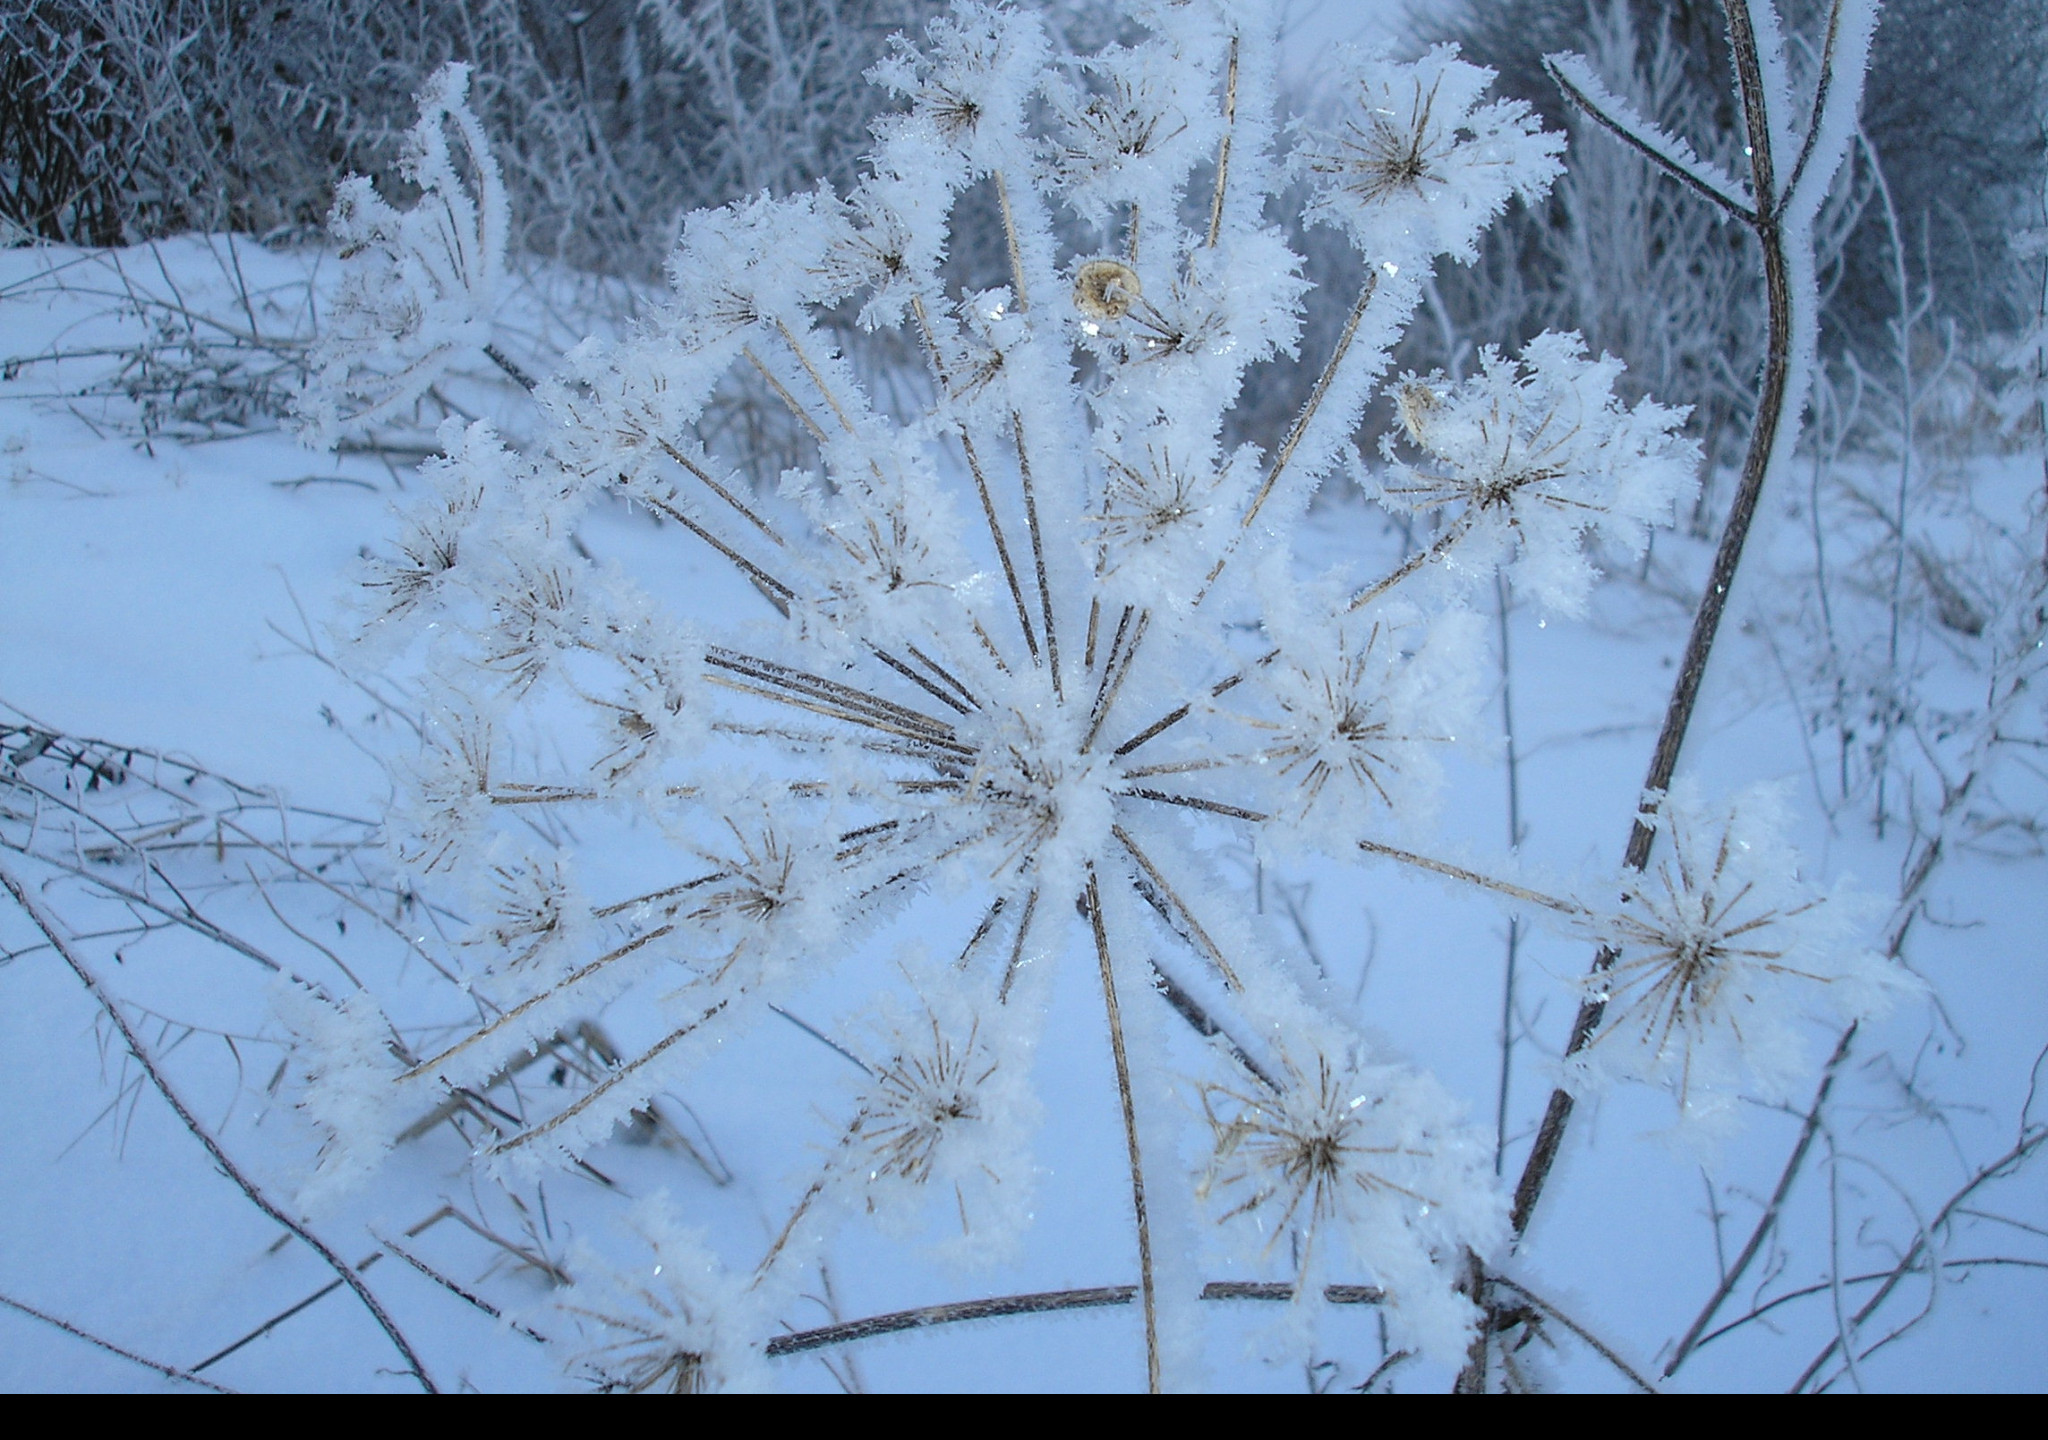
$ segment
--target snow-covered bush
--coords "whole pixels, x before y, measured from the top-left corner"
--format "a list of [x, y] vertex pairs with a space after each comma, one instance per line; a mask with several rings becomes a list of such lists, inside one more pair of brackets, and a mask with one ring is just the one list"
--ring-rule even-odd
[[[1608, 1004], [1573, 1084], [1631, 1073], [1674, 1085], [1686, 1109], [1797, 1067], [1800, 1016], [1868, 1014], [1890, 973], [1798, 869], [1769, 813], [1645, 799], [1650, 825], [1676, 834], [1673, 864], [1559, 895], [1429, 853], [1437, 757], [1472, 738], [1488, 660], [1474, 598], [1502, 572], [1552, 612], [1584, 605], [1589, 534], [1627, 552], [1689, 494], [1698, 457], [1674, 408], [1616, 398], [1619, 364], [1560, 334], [1484, 356], [1472, 377], [1402, 376], [1381, 470], [1368, 471], [1352, 438], [1441, 257], [1464, 261], [1513, 196], [1538, 198], [1557, 176], [1562, 142], [1445, 46], [1412, 63], [1351, 55], [1352, 113], [1332, 129], [1284, 129], [1276, 111], [1274, 13], [1262, 2], [1134, 0], [1130, 43], [1058, 54], [1034, 12], [965, 1], [873, 71], [896, 96], [859, 183], [693, 213], [668, 267], [672, 292], [629, 339], [580, 347], [539, 393], [554, 423], [544, 442], [515, 452], [487, 424], [451, 425], [399, 542], [370, 576], [368, 634], [421, 656], [427, 725], [399, 819], [418, 866], [467, 878], [475, 910], [458, 987], [416, 972], [386, 989], [392, 1043], [364, 1046], [361, 1027], [303, 1026], [337, 1175], [373, 1162], [419, 1113], [451, 1120], [483, 1174], [509, 1185], [591, 1157], [662, 1094], [793, 1004], [835, 1007], [820, 1036], [863, 1078], [786, 1119], [827, 1118], [810, 1168], [764, 1254], [744, 1259], [645, 1211], [653, 1267], [576, 1279], [549, 1325], [588, 1331], [575, 1362], [619, 1387], [690, 1389], [753, 1375], [754, 1346], [847, 1212], [869, 1212], [972, 1258], [1009, 1253], [1033, 1213], [1032, 1133], [1054, 1102], [1036, 1068], [1059, 995], [1086, 985], [1101, 1039], [1099, 1107], [1116, 1118], [1125, 1173], [1087, 1202], [1129, 1220], [1151, 1386], [1191, 1384], [1205, 1276], [1270, 1274], [1295, 1334], [1337, 1299], [1377, 1301], [1399, 1343], [1459, 1362], [1476, 1329], [1476, 1279], [1508, 1240], [1506, 1195], [1446, 1087], [1361, 1030], [1265, 929], [1218, 853], [1414, 867], [1600, 939]], [[1392, 570], [1310, 570], [1293, 541], [1314, 488], [1348, 469], [1423, 538]], [[1222, 440], [1249, 367], [1293, 350], [1307, 304], [1349, 311], [1307, 403], [1285, 431], [1233, 447]], [[590, 556], [579, 517], [622, 500], [737, 578], [732, 601], [676, 613], [674, 573]], [[731, 371], [758, 374], [809, 438], [805, 462], [771, 478], [702, 442], [706, 402]], [[1308, 295], [1269, 207], [1292, 175], [1365, 262], [1355, 296]], [[542, 1088], [512, 1084], [525, 1060], [598, 1012], [629, 1021], [646, 1043]], [[864, 385], [826, 327], [837, 306], [904, 335], [925, 373], [880, 394]], [[947, 278], [950, 259], [998, 254], [1001, 272]], [[986, 213], [994, 244], [959, 232]], [[322, 1056], [319, 1033], [359, 1037]]]

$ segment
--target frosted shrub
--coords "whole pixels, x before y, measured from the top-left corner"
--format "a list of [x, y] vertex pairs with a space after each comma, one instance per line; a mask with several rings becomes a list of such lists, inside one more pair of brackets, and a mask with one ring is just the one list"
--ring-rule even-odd
[[[1504, 565], [1555, 608], [1586, 598], [1586, 533], [1636, 546], [1690, 489], [1696, 458], [1672, 409], [1615, 400], [1617, 363], [1549, 334], [1461, 382], [1408, 376], [1375, 493], [1432, 537], [1395, 570], [1305, 575], [1291, 542], [1311, 492], [1340, 464], [1438, 258], [1464, 259], [1511, 198], [1542, 195], [1562, 145], [1446, 47], [1411, 65], [1359, 57], [1355, 117], [1327, 135], [1276, 124], [1273, 16], [1262, 4], [1132, 4], [1134, 45], [1056, 57], [1035, 14], [964, 3], [873, 72], [898, 98], [854, 192], [756, 198], [690, 217], [669, 268], [673, 294], [627, 341], [582, 346], [540, 394], [556, 425], [546, 445], [515, 455], [485, 425], [452, 428], [395, 553], [370, 576], [374, 631], [416, 637], [426, 659], [429, 729], [404, 811], [419, 864], [470, 876], [475, 915], [463, 985], [476, 1018], [403, 1060], [400, 1114], [455, 1100], [478, 1167], [505, 1178], [587, 1157], [643, 1107], [786, 1000], [841, 1004], [831, 1042], [866, 1078], [809, 1111], [825, 1115], [809, 1182], [751, 1275], [662, 1229], [657, 1275], [564, 1301], [607, 1384], [688, 1389], [741, 1375], [778, 1296], [815, 1263], [834, 1217], [866, 1211], [973, 1255], [1001, 1253], [1030, 1214], [1036, 1054], [1057, 974], [1072, 966], [1096, 995], [1129, 1183], [1094, 1200], [1130, 1216], [1150, 1383], [1182, 1382], [1202, 1268], [1274, 1273], [1311, 1327], [1330, 1285], [1370, 1283], [1401, 1342], [1457, 1359], [1477, 1316], [1463, 1276], [1506, 1241], [1505, 1207], [1486, 1154], [1445, 1088], [1367, 1039], [1262, 933], [1216, 852], [1385, 858], [1469, 883], [1622, 945], [1607, 1068], [1694, 1090], [1743, 1078], [1732, 1049], [1775, 1071], [1784, 1011], [1855, 967], [1815, 942], [1766, 941], [1755, 906], [1810, 935], [1819, 902], [1740, 888], [1787, 860], [1688, 835], [1665, 890], [1561, 900], [1424, 855], [1437, 752], [1469, 732], [1488, 663], [1471, 592]], [[590, 560], [572, 534], [578, 515], [610, 496], [671, 522], [752, 588], [755, 612], [680, 618], [621, 565]], [[1260, 446], [1220, 442], [1248, 367], [1293, 349], [1305, 302], [1351, 308], [1296, 422]], [[696, 429], [715, 387], [735, 368], [761, 375], [811, 439], [811, 463], [773, 477], [707, 449]], [[606, 1007], [660, 1020], [651, 1043], [573, 1083], [477, 1103], [531, 1049]], [[1309, 296], [1268, 208], [1290, 174], [1314, 176], [1314, 209], [1360, 246], [1369, 278], [1356, 297]], [[904, 332], [925, 373], [888, 406], [864, 385], [824, 325], [831, 310]], [[335, 1080], [333, 1164], [390, 1143], [361, 1126], [380, 1111]], [[1003, 275], [946, 279], [974, 213], [999, 225]], [[607, 851], [592, 838], [625, 824], [631, 843]]]

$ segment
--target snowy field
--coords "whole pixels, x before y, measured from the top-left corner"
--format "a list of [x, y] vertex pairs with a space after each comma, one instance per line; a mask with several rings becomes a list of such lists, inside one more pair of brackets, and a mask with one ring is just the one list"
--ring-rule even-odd
[[[0, 253], [0, 993], [0, 1382], [7, 1390], [505, 1390], [725, 1384], [795, 1391], [1120, 1391], [1167, 1388], [1447, 1391], [1469, 1364], [1468, 1246], [1485, 1265], [1488, 1383], [1577, 1390], [2039, 1390], [2048, 1378], [2048, 886], [2042, 864], [2041, 453], [1960, 424], [1909, 457], [1811, 444], [1772, 465], [1672, 792], [1700, 813], [1688, 865], [1735, 877], [1708, 912], [1757, 915], [1756, 970], [1671, 1008], [1608, 908], [1719, 531], [1689, 523], [1683, 447], [1559, 359], [1573, 402], [1621, 435], [1597, 463], [1646, 477], [1641, 551], [1625, 493], [1575, 491], [1458, 559], [1480, 522], [1401, 508], [1464, 463], [1447, 419], [1523, 393], [1428, 381], [1345, 454], [1375, 375], [1330, 373], [1346, 417], [1234, 458], [1185, 411], [1225, 412], [1277, 323], [1220, 308], [1181, 371], [1135, 352], [1133, 291], [1256, 297], [1276, 315], [1294, 303], [1256, 217], [1192, 158], [1174, 180], [1095, 178], [1076, 209], [1133, 231], [1089, 292], [1020, 181], [1014, 275], [921, 324], [948, 384], [979, 355], [993, 377], [935, 400], [903, 291], [901, 372], [839, 361], [794, 299], [729, 347], [803, 418], [791, 475], [721, 472], [715, 445], [623, 478], [636, 362], [679, 394], [696, 373], [644, 335], [619, 340], [542, 410], [507, 372], [549, 373], [583, 328], [621, 336], [620, 308], [550, 271], [511, 266], [479, 331], [462, 330], [434, 376], [335, 451], [305, 447], [276, 418], [341, 297], [337, 254], [197, 235], [109, 253], [27, 244]], [[1025, 434], [1082, 475], [1084, 441], [1129, 459], [1183, 444], [1279, 518], [1158, 541], [1047, 459], [1032, 484]], [[1328, 1190], [1274, 1158], [1282, 1090], [1414, 1111], [1338, 1137]], [[1068, 679], [1125, 747], [1114, 782], [1026, 698], [1060, 613]], [[1302, 716], [1335, 683], [1383, 687], [1369, 759], [1330, 768]], [[1507, 1201], [1558, 1085], [1578, 1106], [1532, 1224], [1510, 1240]], [[690, 241], [742, 271], [813, 223], [795, 203]], [[1390, 345], [1421, 301], [1395, 279], [1359, 300], [1358, 346]], [[1208, 61], [1144, 59], [1186, 96], [1221, 88], [1223, 40]], [[1615, 1028], [1568, 1062], [1573, 1013], [1605, 984]], [[562, 433], [619, 483], [547, 486]], [[984, 829], [946, 816], [1013, 755]], [[446, 538], [446, 560], [392, 604], [422, 535]], [[947, 538], [936, 560], [875, 525], [905, 515]], [[966, 1139], [890, 1095], [947, 1091]], [[1057, 360], [1016, 328], [1060, 307]], [[497, 571], [436, 591], [487, 543]], [[1611, 942], [1625, 968], [1589, 983], [1588, 962]], [[1278, 189], [1247, 143], [1239, 183]], [[1413, 572], [1405, 611], [1370, 587]], [[646, 655], [688, 657], [684, 692]], [[707, 310], [688, 282], [665, 323]]]

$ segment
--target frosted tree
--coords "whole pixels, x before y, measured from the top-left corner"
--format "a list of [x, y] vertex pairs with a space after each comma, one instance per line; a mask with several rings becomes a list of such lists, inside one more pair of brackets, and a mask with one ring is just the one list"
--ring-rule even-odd
[[[1030, 1083], [1052, 986], [1075, 970], [1099, 999], [1105, 1106], [1120, 1123], [1126, 1183], [1094, 1200], [1129, 1221], [1149, 1387], [1191, 1385], [1205, 1272], [1271, 1273], [1296, 1333], [1331, 1303], [1378, 1302], [1401, 1344], [1458, 1361], [1473, 1343], [1510, 1220], [1488, 1153], [1442, 1085], [1371, 1041], [1260, 928], [1217, 849], [1418, 868], [1602, 937], [1612, 1018], [1583, 1027], [1607, 1073], [1671, 1083], [1685, 1099], [1787, 1070], [1801, 1013], [1864, 1013], [1884, 988], [1883, 964], [1815, 915], [1834, 903], [1798, 880], [1769, 820], [1745, 811], [1736, 844], [1767, 843], [1772, 890], [1751, 892], [1709, 817], [1649, 818], [1684, 835], [1673, 869], [1560, 897], [1427, 853], [1438, 755], [1472, 728], [1487, 658], [1472, 595], [1504, 566], [1547, 607], [1574, 611], [1593, 582], [1585, 538], [1636, 548], [1690, 490], [1697, 461], [1674, 409], [1616, 398], [1618, 363], [1551, 334], [1469, 377], [1403, 376], [1373, 493], [1426, 538], [1393, 569], [1308, 573], [1292, 541], [1316, 485], [1362, 463], [1352, 440], [1438, 260], [1469, 260], [1485, 226], [1556, 178], [1562, 142], [1445, 46], [1412, 63], [1350, 55], [1352, 112], [1328, 132], [1283, 129], [1276, 114], [1274, 15], [1264, 4], [1136, 2], [1127, 44], [1057, 55], [1033, 12], [964, 2], [872, 72], [898, 98], [853, 192], [763, 196], [691, 216], [669, 267], [672, 292], [628, 340], [581, 346], [538, 392], [555, 425], [545, 442], [516, 454], [486, 425], [452, 426], [396, 548], [370, 576], [371, 629], [418, 645], [429, 698], [402, 819], [417, 864], [466, 877], [477, 909], [459, 994], [473, 1018], [418, 1045], [363, 1010], [307, 1031], [334, 1175], [361, 1172], [423, 1111], [453, 1119], [485, 1174], [513, 1178], [586, 1159], [664, 1090], [792, 997], [841, 996], [830, 1042], [861, 1071], [818, 1142], [815, 1174], [758, 1260], [738, 1267], [663, 1215], [642, 1216], [655, 1269], [577, 1279], [556, 1316], [575, 1365], [617, 1387], [692, 1389], [749, 1378], [768, 1323], [845, 1215], [864, 1212], [966, 1255], [1001, 1253], [1030, 1215], [1032, 1133], [1047, 1106]], [[641, 577], [583, 553], [576, 518], [608, 497], [640, 507], [744, 578], [757, 613], [687, 622]], [[1304, 303], [1350, 306], [1309, 398], [1284, 433], [1232, 449], [1220, 439], [1249, 367], [1294, 348]], [[713, 390], [734, 369], [759, 375], [810, 439], [809, 463], [769, 477], [706, 445], [698, 428]], [[620, 1006], [661, 1025], [651, 1043], [514, 1102], [493, 1093], [549, 1037]], [[1268, 207], [1293, 174], [1368, 263], [1355, 297], [1310, 297]], [[913, 403], [865, 386], [827, 323], [834, 312], [902, 332], [925, 366]], [[961, 278], [946, 267], [987, 214], [1004, 273]], [[633, 866], [578, 838], [631, 825]], [[1735, 205], [1735, 182], [1693, 174]]]

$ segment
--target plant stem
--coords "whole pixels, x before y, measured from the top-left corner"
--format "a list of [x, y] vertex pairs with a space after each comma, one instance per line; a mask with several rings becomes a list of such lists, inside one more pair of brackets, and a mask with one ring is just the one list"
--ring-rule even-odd
[[[1739, 484], [1687, 642], [1643, 788], [1658, 794], [1668, 789], [1695, 708], [1705, 671], [1754, 516], [1786, 406], [1791, 364], [1792, 292], [1770, 152], [1770, 133], [1756, 40], [1744, 0], [1727, 0], [1729, 38], [1742, 93], [1746, 136], [1751, 157], [1758, 212], [1751, 220], [1760, 243], [1766, 281], [1768, 341], [1758, 406]], [[1556, 1160], [1574, 1109], [1574, 1098], [1561, 1087], [1553, 1090], [1532, 1151], [1516, 1186], [1510, 1222], [1516, 1236], [1524, 1232]], [[1579, 1008], [1565, 1053], [1568, 1058], [1586, 1048], [1604, 1015], [1605, 1002], [1589, 998]], [[1645, 868], [1657, 832], [1639, 815], [1632, 824], [1624, 855], [1624, 867], [1635, 872]], [[1595, 975], [1611, 968], [1619, 956], [1613, 947], [1602, 947], [1590, 967]]]
[[1098, 881], [1091, 865], [1086, 893], [1086, 904], [1098, 959], [1128, 1152], [1140, 1264], [1140, 1288], [1143, 1301], [1147, 1359], [1148, 1393], [1161, 1393], [1161, 1376], [1151, 1236], [1130, 1072], [1118, 996], [1104, 922]]

